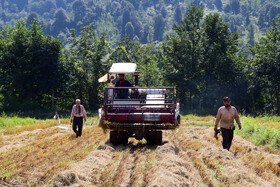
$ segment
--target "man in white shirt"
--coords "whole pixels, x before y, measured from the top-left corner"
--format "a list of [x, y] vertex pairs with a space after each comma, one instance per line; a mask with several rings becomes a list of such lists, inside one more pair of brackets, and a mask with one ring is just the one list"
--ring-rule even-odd
[[[73, 106], [71, 114], [71, 124], [73, 121], [73, 130], [76, 134], [76, 138], [80, 137], [82, 135], [83, 121], [83, 117], [84, 119], [85, 123], [87, 118], [86, 111], [83, 105], [79, 104], [81, 103], [80, 99], [76, 99], [76, 105]], [[78, 131], [77, 129], [78, 126]]]
[[235, 119], [238, 125], [240, 131], [241, 129], [241, 124], [239, 118], [238, 112], [236, 108], [235, 107], [230, 105], [231, 103], [231, 101], [229, 97], [224, 97], [223, 100], [224, 106], [220, 107], [217, 114], [216, 119], [214, 131], [217, 131], [218, 124], [220, 123], [220, 128], [222, 133], [223, 141], [223, 148], [229, 150], [231, 146], [233, 138], [235, 127], [234, 123], [234, 119]]

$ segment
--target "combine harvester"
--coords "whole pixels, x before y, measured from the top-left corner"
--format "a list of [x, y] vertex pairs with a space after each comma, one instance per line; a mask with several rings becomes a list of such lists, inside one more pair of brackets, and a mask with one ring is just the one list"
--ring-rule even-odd
[[[99, 115], [102, 126], [110, 130], [110, 142], [115, 145], [128, 143], [128, 138], [133, 137], [139, 140], [144, 138], [147, 140], [147, 144], [154, 145], [162, 145], [162, 130], [173, 130], [179, 126], [180, 122], [179, 107], [179, 103], [176, 103], [176, 91], [175, 87], [139, 87], [138, 82], [139, 72], [136, 71], [137, 64], [131, 63], [114, 63], [110, 69], [109, 73], [100, 78], [98, 82], [107, 82], [107, 86], [104, 91], [104, 100], [102, 108], [99, 111]], [[125, 74], [134, 86], [132, 87], [115, 87], [115, 82], [116, 84], [118, 74]], [[119, 94], [121, 94], [126, 93], [125, 98], [120, 99]]]

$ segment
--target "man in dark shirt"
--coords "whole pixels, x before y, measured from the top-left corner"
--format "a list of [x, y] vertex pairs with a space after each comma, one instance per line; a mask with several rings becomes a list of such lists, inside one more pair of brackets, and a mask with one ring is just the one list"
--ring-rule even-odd
[[[124, 74], [119, 74], [119, 80], [116, 82], [115, 87], [133, 87], [133, 85], [128, 81], [124, 79]], [[116, 98], [119, 99], [128, 99], [128, 94], [129, 96], [128, 89], [115, 89], [115, 92], [117, 96]]]

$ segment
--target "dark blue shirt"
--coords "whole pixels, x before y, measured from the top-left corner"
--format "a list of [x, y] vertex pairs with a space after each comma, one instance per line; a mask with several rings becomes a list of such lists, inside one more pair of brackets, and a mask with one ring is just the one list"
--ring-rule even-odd
[[[128, 99], [128, 94], [129, 96], [128, 89], [115, 89], [116, 97], [118, 99]], [[115, 85], [115, 87], [133, 87], [133, 86], [129, 81], [125, 80], [122, 81], [118, 80]]]

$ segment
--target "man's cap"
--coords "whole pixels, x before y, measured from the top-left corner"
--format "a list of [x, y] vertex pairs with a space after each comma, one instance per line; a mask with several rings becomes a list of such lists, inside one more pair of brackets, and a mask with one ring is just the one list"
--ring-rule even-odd
[[124, 74], [118, 74], [120, 77], [120, 75], [124, 76]]
[[226, 96], [226, 97], [223, 98], [223, 102], [230, 101], [232, 100], [230, 98]]
[[81, 100], [80, 99], [76, 99], [76, 102], [81, 102]]

